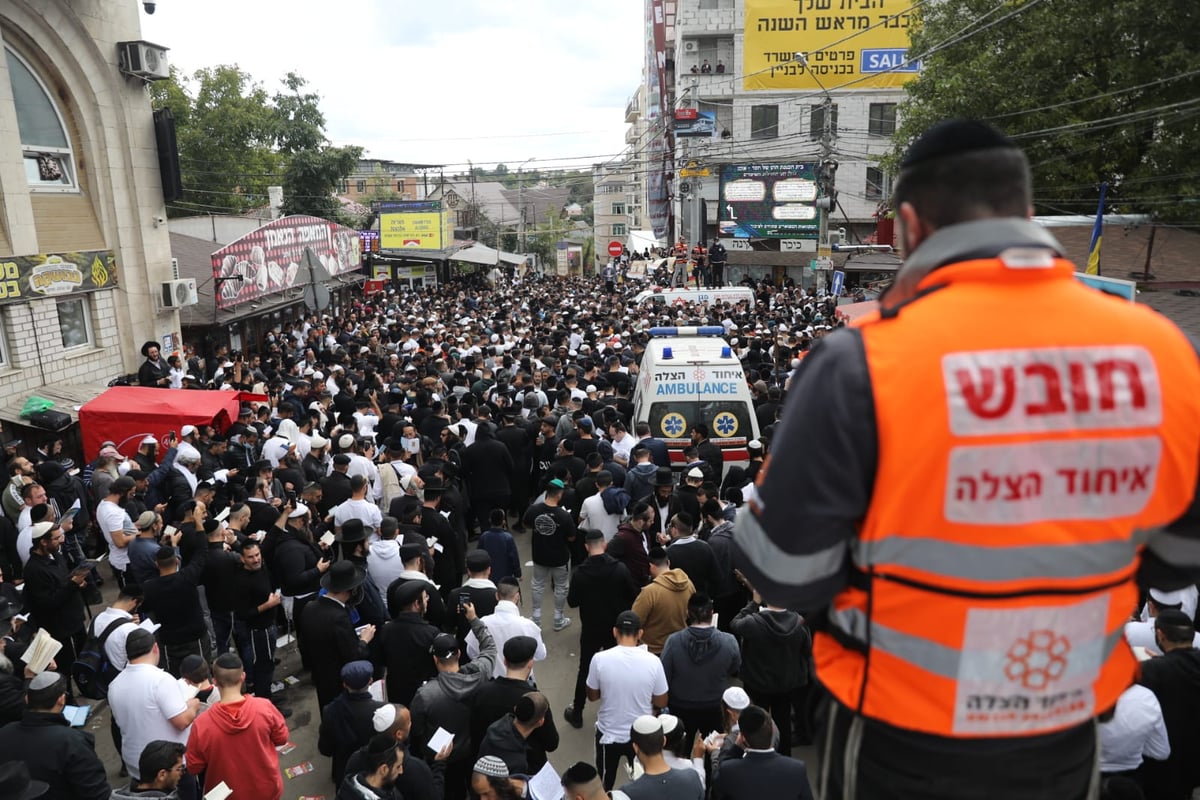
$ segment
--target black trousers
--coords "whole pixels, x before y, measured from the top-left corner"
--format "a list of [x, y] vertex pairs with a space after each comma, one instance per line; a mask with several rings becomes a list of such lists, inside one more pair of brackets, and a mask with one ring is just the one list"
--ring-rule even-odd
[[595, 735], [595, 765], [602, 778], [605, 791], [609, 791], [613, 788], [619, 767], [621, 757], [626, 757], [631, 768], [635, 760], [635, 756], [631, 742], [624, 742], [601, 744], [601, 735], [598, 729]]
[[596, 653], [611, 647], [615, 646], [615, 641], [610, 634], [604, 638], [581, 636], [580, 641], [580, 656], [574, 695], [573, 700], [573, 706], [576, 713], [581, 714], [586, 702], [586, 679], [590, 666], [591, 659]]
[[239, 621], [235, 630], [237, 647], [245, 669], [252, 681], [255, 696], [271, 700], [273, 696], [271, 687], [274, 681], [275, 664], [274, 660], [278, 630], [273, 626], [266, 628], [250, 628], [245, 622]]
[[[779, 732], [779, 740], [775, 750], [782, 755], [789, 756], [793, 745], [793, 726], [792, 721], [793, 711], [802, 731], [808, 730], [805, 708], [806, 687], [777, 692], [770, 692], [747, 687], [747, 693], [754, 704], [769, 712]], [[800, 744], [809, 744], [811, 741]]]
[[1092, 721], [1055, 734], [980, 742], [936, 737], [891, 727], [863, 718], [831, 699], [823, 704], [817, 733], [818, 767], [813, 784], [814, 794], [824, 800], [1070, 800], [1096, 800], [1099, 796], [1098, 748], [1096, 726]]
[[719, 699], [715, 705], [708, 707], [680, 707], [673, 703], [670, 707], [671, 713], [677, 717], [684, 729], [683, 751], [690, 754], [694, 735], [699, 734], [702, 738], [712, 732], [723, 732], [723, 723]]

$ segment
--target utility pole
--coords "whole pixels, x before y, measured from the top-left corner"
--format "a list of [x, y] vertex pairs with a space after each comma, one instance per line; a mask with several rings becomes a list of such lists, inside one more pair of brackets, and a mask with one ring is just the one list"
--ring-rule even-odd
[[518, 204], [519, 216], [518, 220], [520, 253], [525, 255], [526, 251], [526, 210], [523, 201], [523, 167], [535, 159], [531, 157], [521, 164], [518, 168]]
[[837, 133], [833, 118], [835, 106], [831, 95], [809, 63], [806, 52], [796, 52], [793, 57], [802, 63], [823, 93], [822, 112], [821, 159], [816, 172], [818, 191], [815, 204], [818, 214], [818, 246], [817, 255], [819, 259], [831, 258], [832, 248], [829, 239], [829, 216], [837, 207], [836, 175], [838, 164], [835, 158], [834, 141]]

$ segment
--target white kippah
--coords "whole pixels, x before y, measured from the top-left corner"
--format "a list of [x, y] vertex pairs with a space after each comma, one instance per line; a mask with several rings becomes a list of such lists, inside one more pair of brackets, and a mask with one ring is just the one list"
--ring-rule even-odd
[[394, 724], [396, 717], [396, 709], [395, 705], [389, 703], [381, 706], [375, 710], [372, 719], [374, 731], [378, 733], [383, 733]]

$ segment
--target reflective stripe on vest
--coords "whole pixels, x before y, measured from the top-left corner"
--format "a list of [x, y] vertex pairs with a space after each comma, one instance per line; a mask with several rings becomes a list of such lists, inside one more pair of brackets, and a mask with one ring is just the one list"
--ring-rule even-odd
[[[958, 679], [962, 671], [963, 652], [945, 645], [884, 626], [876, 622], [869, 625], [866, 613], [854, 608], [830, 611], [829, 617], [832, 624], [851, 638], [870, 643], [870, 647], [890, 654], [935, 675], [954, 680]], [[1073, 643], [1073, 650], [1099, 648], [1097, 659], [1092, 664], [1076, 668], [1095, 670], [1108, 657], [1124, 638], [1124, 629], [1122, 628], [1090, 641]], [[997, 653], [995, 665], [1002, 671], [1005, 665], [1005, 654]], [[986, 675], [976, 674], [971, 677], [983, 679]]]
[[1134, 540], [1057, 545], [997, 546], [970, 545], [931, 538], [893, 536], [871, 541], [857, 541], [854, 547], [854, 560], [864, 569], [886, 572], [890, 565], [965, 580], [987, 583], [998, 583], [1023, 580], [1033, 576], [1055, 580], [1083, 578], [1117, 572], [1129, 566], [1136, 553]]

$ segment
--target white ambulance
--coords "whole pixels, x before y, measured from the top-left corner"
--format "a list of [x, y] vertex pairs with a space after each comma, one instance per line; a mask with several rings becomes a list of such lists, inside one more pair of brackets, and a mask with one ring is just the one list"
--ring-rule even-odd
[[694, 289], [654, 287], [639, 293], [634, 300], [638, 305], [654, 303], [671, 305], [693, 303], [708, 305], [719, 303], [737, 304], [744, 301], [752, 307], [755, 303], [755, 293], [747, 286], [727, 286], [714, 289]]
[[634, 396], [634, 422], [648, 422], [653, 436], [667, 444], [673, 468], [680, 469], [687, 463], [682, 450], [692, 443], [688, 432], [694, 424], [702, 423], [708, 426], [710, 441], [722, 449], [725, 469], [735, 466], [747, 466], [749, 461], [748, 442], [760, 436], [751, 394], [742, 365], [724, 337], [724, 328], [720, 326], [695, 327], [658, 327], [649, 329], [651, 338], [644, 352]]

